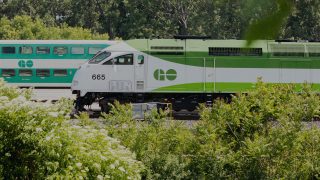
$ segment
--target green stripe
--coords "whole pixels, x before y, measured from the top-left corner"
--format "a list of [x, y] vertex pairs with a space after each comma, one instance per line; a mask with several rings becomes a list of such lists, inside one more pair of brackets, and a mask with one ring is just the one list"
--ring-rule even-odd
[[[182, 84], [164, 87], [163, 87], [153, 90], [153, 92], [202, 92], [206, 92], [227, 93], [247, 92], [255, 88], [255, 83], [248, 83], [224, 82], [220, 82], [218, 83], [198, 83]], [[316, 91], [320, 92], [320, 84], [312, 84], [312, 89]], [[297, 92], [301, 90], [302, 86], [302, 84], [294, 84]], [[274, 84], [282, 84], [284, 85], [286, 83], [267, 83], [271, 85]]]
[[200, 67], [206, 67], [229, 68], [287, 68], [292, 69], [290, 68], [303, 69], [320, 69], [320, 57], [316, 58], [298, 57], [282, 57], [277, 58], [269, 57], [271, 55], [264, 54], [263, 56], [259, 57], [232, 56], [209, 56], [207, 52], [189, 52], [185, 55], [151, 55], [161, 59], [167, 61], [179, 64]]

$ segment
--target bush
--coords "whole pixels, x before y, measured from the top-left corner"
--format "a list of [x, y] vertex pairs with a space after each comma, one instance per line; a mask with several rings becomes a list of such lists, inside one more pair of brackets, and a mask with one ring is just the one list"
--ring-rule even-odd
[[121, 105], [117, 102], [113, 107], [110, 114], [102, 114], [107, 124], [106, 128], [110, 136], [121, 140], [122, 144], [137, 154], [137, 160], [142, 161], [145, 166], [145, 170], [142, 176], [147, 179], [180, 179], [187, 178], [190, 173], [187, 167], [191, 158], [188, 156], [188, 152], [192, 145], [194, 136], [193, 135], [189, 128], [182, 123], [176, 122], [166, 121], [166, 115], [164, 111], [159, 113], [154, 109], [144, 122], [137, 121], [132, 118], [132, 109], [130, 105]]
[[[313, 92], [310, 85], [306, 84], [302, 85], [297, 94], [297, 86], [291, 85], [271, 85], [258, 81], [254, 90], [246, 94], [239, 94], [233, 97], [231, 103], [226, 103], [220, 100], [215, 103], [212, 109], [204, 108], [202, 112], [202, 122], [197, 126], [198, 138], [204, 138], [211, 135], [222, 147], [228, 149], [221, 154], [224, 160], [222, 164], [224, 177], [238, 178], [243, 179], [267, 179], [291, 179], [296, 178], [311, 179], [319, 176], [319, 150], [318, 139], [320, 132], [318, 128], [311, 127], [307, 128], [303, 121], [310, 122], [319, 116], [320, 104], [320, 99], [316, 92]], [[217, 168], [213, 165], [212, 169]], [[210, 171], [209, 167], [206, 171]]]
[[268, 84], [258, 81], [255, 89], [245, 94], [238, 94], [232, 97], [232, 102], [227, 103], [222, 100], [216, 100], [212, 108], [200, 106], [201, 120], [191, 126], [179, 121], [167, 121], [165, 112], [158, 112], [154, 109], [147, 117], [145, 121], [137, 121], [132, 119], [132, 109], [130, 105], [122, 105], [115, 103], [110, 114], [103, 114], [104, 126], [90, 120], [87, 114], [81, 113], [77, 125], [71, 125], [67, 118], [71, 102], [64, 99], [54, 105], [34, 103], [27, 100], [30, 95], [30, 90], [23, 91], [6, 86], [0, 80], [0, 172], [3, 178], [7, 179], [20, 178], [78, 179], [82, 178], [99, 179], [106, 177], [113, 179], [181, 179], [315, 179], [320, 178], [320, 129], [312, 123], [315, 119], [319, 119], [320, 107], [320, 96], [307, 84], [300, 86], [297, 94], [297, 86], [289, 85], [276, 85]]
[[109, 137], [107, 131], [103, 129], [97, 129], [87, 126], [83, 127], [77, 126], [72, 126], [68, 121], [67, 115], [69, 111], [63, 104], [59, 103], [55, 105], [31, 102], [26, 99], [25, 96], [20, 96], [19, 90], [6, 86], [0, 79], [0, 171], [1, 173], [0, 178], [9, 179], [43, 179], [47, 178], [52, 179], [82, 179], [84, 178], [97, 179], [109, 178], [114, 179], [140, 179], [140, 172], [143, 168], [142, 164], [135, 160], [135, 156], [115, 139]]
[[163, 114], [153, 111], [146, 121], [140, 122], [132, 119], [132, 111], [129, 105], [124, 106], [116, 103], [109, 115], [103, 115], [107, 125], [107, 130], [110, 136], [120, 139], [122, 144], [137, 154], [137, 159], [143, 162], [146, 168], [142, 176], [148, 179], [278, 179], [294, 179], [299, 178], [306, 179], [319, 178], [320, 168], [320, 148], [319, 144], [320, 136], [320, 131], [317, 127], [313, 127], [310, 122], [319, 117], [320, 99], [316, 92], [311, 91], [311, 85], [305, 84], [301, 86], [269, 84], [258, 81], [255, 89], [247, 93], [233, 96], [232, 102], [228, 103], [223, 100], [216, 100], [212, 108], [200, 106], [201, 120], [190, 127], [180, 122], [166, 121]]

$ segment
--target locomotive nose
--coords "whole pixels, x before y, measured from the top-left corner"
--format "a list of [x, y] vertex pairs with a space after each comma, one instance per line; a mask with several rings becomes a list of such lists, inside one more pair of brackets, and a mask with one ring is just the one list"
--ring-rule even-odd
[[73, 90], [77, 89], [76, 88], [79, 84], [79, 75], [81, 72], [80, 73], [81, 69], [81, 65], [78, 70], [76, 72], [74, 76], [72, 81], [71, 88]]

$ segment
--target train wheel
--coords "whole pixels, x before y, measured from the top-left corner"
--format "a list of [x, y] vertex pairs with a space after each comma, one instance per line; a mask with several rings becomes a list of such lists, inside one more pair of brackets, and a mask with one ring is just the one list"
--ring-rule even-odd
[[75, 110], [79, 112], [86, 111], [85, 107], [84, 109], [85, 103], [84, 102], [84, 98], [80, 97], [76, 97], [78, 98], [74, 101], [75, 109]]
[[107, 104], [102, 106], [101, 107], [101, 112], [103, 112], [108, 114], [110, 112], [111, 108], [111, 106]]
[[111, 106], [109, 104], [110, 100], [109, 102], [108, 99], [103, 99], [99, 101], [99, 105], [101, 109], [101, 112], [109, 113], [111, 109]]

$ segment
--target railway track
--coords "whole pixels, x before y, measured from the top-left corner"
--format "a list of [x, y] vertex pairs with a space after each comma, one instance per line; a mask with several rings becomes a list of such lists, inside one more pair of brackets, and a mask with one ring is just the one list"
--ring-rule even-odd
[[[199, 112], [197, 111], [190, 112], [182, 110], [183, 111], [175, 112], [177, 111], [173, 111], [169, 113], [168, 114], [168, 119], [177, 120], [199, 120], [200, 118]], [[101, 115], [101, 111], [96, 109], [93, 110], [91, 109], [86, 111], [89, 115], [90, 118], [99, 118]], [[145, 118], [141, 117], [138, 117], [140, 118], [134, 118], [138, 120], [142, 120]], [[74, 115], [76, 114], [75, 111], [71, 114], [72, 117], [76, 117]], [[137, 112], [133, 112], [133, 114], [137, 114]]]
[[[53, 89], [49, 88], [51, 89], [37, 89], [33, 90], [33, 94], [34, 94], [31, 100], [32, 101], [36, 102], [49, 103], [55, 103], [61, 98], [75, 99], [75, 96], [71, 94], [71, 93], [70, 89]], [[183, 120], [199, 120], [200, 117], [198, 111], [196, 111], [190, 112], [186, 110], [183, 110], [179, 111], [173, 111], [169, 113], [168, 118], [168, 119]], [[86, 107], [87, 111], [88, 115], [89, 113], [90, 118], [99, 118], [101, 113], [100, 108], [97, 102], [90, 106], [91, 107]], [[140, 114], [141, 117], [143, 114], [142, 110], [138, 108], [133, 107], [134, 114]], [[150, 111], [151, 109], [152, 108], [148, 108], [143, 111]], [[153, 108], [155, 104], [156, 103], [150, 103]], [[134, 107], [136, 105], [140, 105], [139, 104], [133, 104]], [[140, 103], [141, 106], [141, 104], [148, 104], [146, 103]], [[136, 118], [139, 119], [144, 119], [142, 118]]]

